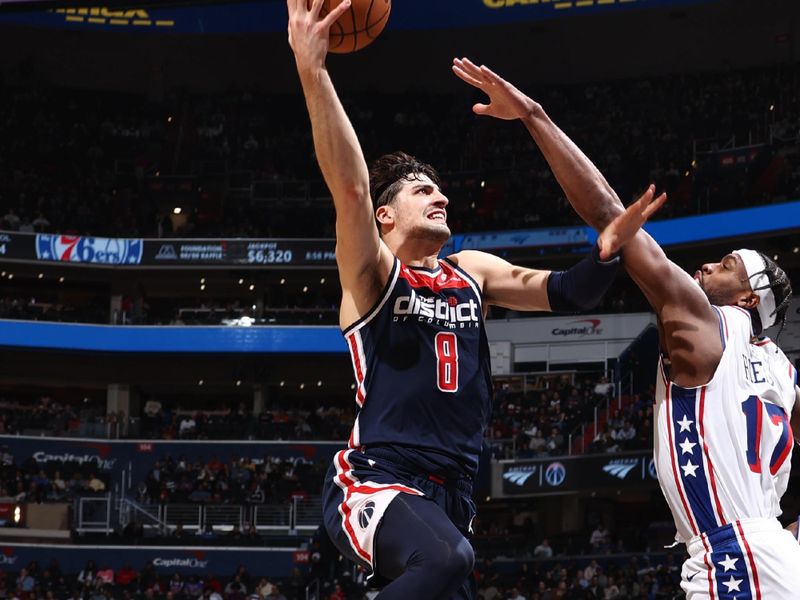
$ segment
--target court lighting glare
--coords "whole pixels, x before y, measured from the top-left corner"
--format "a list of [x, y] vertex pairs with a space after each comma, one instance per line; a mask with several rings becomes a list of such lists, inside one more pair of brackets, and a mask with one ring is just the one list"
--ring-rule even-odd
[[321, 387], [322, 385], [322, 381], [320, 380], [318, 381], [317, 382], [317, 387]]
[[280, 381], [279, 385], [280, 387], [284, 387], [285, 385], [285, 381]]
[[286, 280], [284, 279], [286, 278], [281, 278], [280, 283], [282, 285], [284, 285]]
[[14, 275], [11, 273], [9, 273], [7, 277], [10, 280], [14, 278]]
[[252, 291], [255, 289], [255, 285], [253, 284], [252, 283], [249, 287], [249, 290]]
[[206, 284], [201, 284], [200, 286], [200, 290], [203, 291], [204, 291], [206, 286], [204, 285]]
[[60, 276], [58, 282], [63, 283], [65, 279], [65, 278], [62, 276], [61, 278]]
[[43, 279], [44, 275], [43, 273], [39, 273], [38, 275], [38, 279]]
[[299, 389], [303, 390], [305, 386], [305, 384], [304, 383], [300, 383], [299, 388]]
[[200, 279], [200, 283], [203, 284], [205, 283], [205, 279], [204, 277]]
[[800, 247], [794, 247], [792, 251], [793, 253], [797, 253], [800, 252]]
[[323, 276], [320, 280], [320, 284], [324, 284], [326, 281], [326, 280]]
[[198, 385], [200, 386], [204, 385], [204, 381], [205, 380], [201, 379], [198, 381]]
[[304, 286], [303, 288], [303, 292], [306, 293], [307, 293], [309, 288], [307, 287], [309, 286]]
[[173, 214], [177, 215], [181, 214], [182, 210], [182, 208], [180, 207], [177, 207], [173, 208]]
[[241, 386], [242, 382], [241, 380], [237, 380], [236, 383], [236, 387]]
[[244, 283], [244, 279], [242, 278], [241, 277], [238, 281], [238, 284], [241, 285]]

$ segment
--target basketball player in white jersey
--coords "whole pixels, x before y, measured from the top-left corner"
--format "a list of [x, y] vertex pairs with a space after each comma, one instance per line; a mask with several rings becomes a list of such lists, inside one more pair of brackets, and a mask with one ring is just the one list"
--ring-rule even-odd
[[[716, 263], [706, 264], [691, 277], [670, 261], [650, 236], [641, 231], [624, 247], [623, 265], [645, 294], [657, 314], [662, 353], [657, 381], [655, 456], [660, 485], [674, 517], [678, 541], [686, 543], [690, 557], [683, 566], [682, 585], [689, 600], [788, 600], [800, 597], [800, 546], [792, 534], [779, 525], [780, 501], [788, 483], [793, 443], [792, 424], [800, 432], [800, 395], [795, 368], [770, 338], [759, 337], [766, 328], [784, 322], [791, 296], [791, 285], [785, 273], [767, 256], [749, 249], [735, 250]], [[614, 226], [601, 236], [602, 253], [616, 250]]]
[[[783, 530], [776, 518], [780, 513], [779, 501], [787, 486], [792, 452], [792, 426], [800, 433], [800, 391], [794, 366], [770, 339], [757, 337], [771, 325], [784, 322], [792, 290], [787, 276], [770, 258], [750, 249], [735, 250], [714, 264], [706, 264], [692, 277], [668, 259], [656, 242], [644, 231], [635, 232], [643, 219], [634, 218], [635, 209], [648, 210], [656, 195], [653, 187], [622, 216], [623, 206], [591, 161], [548, 119], [542, 107], [488, 69], [457, 58], [452, 69], [460, 78], [488, 94], [491, 105], [476, 104], [474, 112], [504, 119], [522, 118], [578, 213], [590, 225], [600, 232], [601, 259], [624, 248], [623, 264], [657, 313], [662, 357], [659, 371], [655, 451], [659, 480], [675, 520], [678, 540], [686, 543], [690, 557], [683, 567], [682, 584], [689, 600], [785, 600], [800, 598], [800, 547], [791, 532]], [[584, 195], [570, 194], [570, 185], [593, 180], [605, 193], [586, 203]], [[654, 203], [664, 202], [663, 194]]]

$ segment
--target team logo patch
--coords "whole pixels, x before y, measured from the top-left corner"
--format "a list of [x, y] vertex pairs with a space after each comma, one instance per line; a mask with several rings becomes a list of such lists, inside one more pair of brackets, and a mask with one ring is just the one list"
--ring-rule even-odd
[[360, 527], [365, 530], [367, 529], [372, 518], [374, 514], [375, 508], [375, 503], [370, 500], [365, 503], [358, 511], [358, 522]]
[[566, 477], [566, 468], [561, 462], [553, 462], [547, 468], [545, 474], [545, 479], [550, 486], [556, 487], [561, 485], [564, 481]]

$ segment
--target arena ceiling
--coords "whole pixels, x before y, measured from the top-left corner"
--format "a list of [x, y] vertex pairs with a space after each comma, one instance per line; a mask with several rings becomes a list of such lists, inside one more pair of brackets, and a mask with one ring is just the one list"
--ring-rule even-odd
[[[358, 54], [332, 57], [329, 65], [341, 90], [405, 91], [409, 89], [443, 91], [461, 90], [461, 85], [449, 71], [452, 57], [466, 55], [489, 65], [525, 87], [548, 83], [568, 83], [702, 71], [721, 71], [797, 61], [800, 54], [800, 3], [793, 0], [720, 0], [701, 4], [571, 16], [534, 22], [439, 30], [387, 30], [374, 45]], [[30, 79], [63, 85], [148, 93], [182, 89], [214, 91], [236, 86], [261, 87], [278, 92], [299, 92], [293, 61], [284, 33], [193, 35], [79, 31], [7, 25], [0, 25], [0, 73], [6, 81]]]

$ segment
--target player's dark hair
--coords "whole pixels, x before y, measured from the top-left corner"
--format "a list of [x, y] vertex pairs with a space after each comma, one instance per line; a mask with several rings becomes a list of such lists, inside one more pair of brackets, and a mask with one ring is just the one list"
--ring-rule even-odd
[[[766, 289], [772, 290], [775, 300], [776, 309], [772, 314], [776, 315], [776, 324], [780, 324], [780, 328], [775, 338], [776, 343], [784, 328], [792, 294], [791, 282], [785, 272], [772, 259], [760, 252], [757, 252], [765, 263], [765, 268], [762, 272], [754, 273], [751, 277], [761, 273], [767, 274], [768, 284], [752, 290], [755, 292]], [[764, 330], [757, 310], [750, 310], [753, 320], [754, 330], [760, 333]]]
[[419, 179], [419, 175], [427, 175], [437, 186], [441, 187], [441, 180], [437, 171], [431, 166], [404, 152], [398, 151], [382, 156], [374, 161], [369, 171], [370, 191], [374, 209], [390, 203], [395, 197], [405, 182]]

